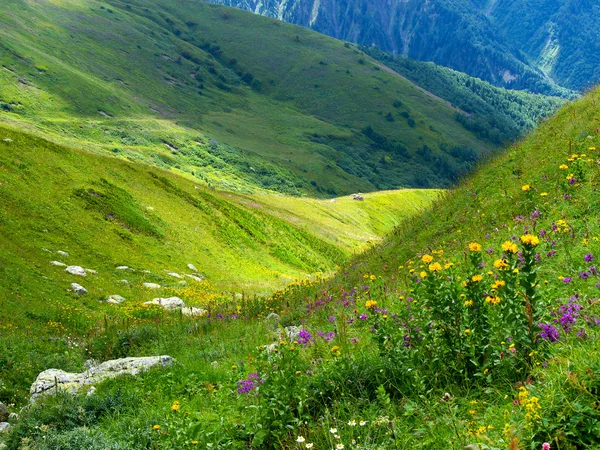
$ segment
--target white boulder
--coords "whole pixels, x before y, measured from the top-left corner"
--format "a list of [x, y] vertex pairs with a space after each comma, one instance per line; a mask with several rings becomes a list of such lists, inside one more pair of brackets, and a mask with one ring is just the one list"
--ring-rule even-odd
[[152, 289], [160, 289], [161, 287], [161, 285], [155, 283], [145, 282], [144, 281], [143, 285], [145, 288]]
[[71, 286], [72, 291], [77, 294], [87, 294], [88, 292], [85, 288], [77, 283], [72, 283]]
[[187, 267], [191, 270], [195, 272], [198, 272], [198, 270], [193, 264], [189, 263], [188, 265], [187, 263]]
[[98, 365], [92, 366], [82, 373], [70, 373], [57, 369], [49, 369], [40, 373], [30, 388], [31, 400], [34, 401], [43, 395], [55, 393], [59, 391], [67, 391], [75, 393], [84, 386], [95, 384], [107, 379], [125, 375], [136, 375], [141, 372], [156, 366], [160, 366], [164, 367], [172, 364], [173, 360], [170, 356], [166, 355], [161, 356], [145, 357], [133, 357], [107, 361]]
[[51, 261], [50, 264], [56, 266], [63, 267], [67, 267], [67, 264], [57, 261]]
[[64, 270], [67, 272], [74, 275], [83, 276], [87, 276], [86, 272], [84, 268], [80, 266], [69, 266]]
[[167, 310], [172, 310], [181, 308], [185, 306], [184, 301], [177, 297], [170, 297], [168, 298], [156, 298], [151, 301], [145, 302], [145, 304], [152, 304], [161, 306]]
[[108, 303], [115, 304], [119, 304], [125, 301], [126, 299], [123, 297], [119, 295], [110, 295], [106, 301]]

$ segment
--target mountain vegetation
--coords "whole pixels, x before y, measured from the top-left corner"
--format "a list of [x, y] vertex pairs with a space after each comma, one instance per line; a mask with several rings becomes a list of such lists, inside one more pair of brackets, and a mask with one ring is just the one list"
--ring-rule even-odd
[[374, 47], [361, 47], [361, 50], [412, 81], [419, 86], [447, 101], [468, 114], [456, 114], [456, 120], [481, 137], [499, 144], [514, 140], [536, 126], [539, 121], [548, 116], [564, 103], [564, 99], [495, 87], [489, 83], [448, 68], [399, 56], [393, 56]]
[[[579, 101], [566, 106], [523, 141], [497, 155], [429, 209], [401, 223], [385, 242], [344, 265], [333, 278], [301, 281], [265, 297], [224, 297], [207, 294], [203, 282], [184, 286], [164, 272], [180, 268], [193, 254], [178, 247], [206, 231], [194, 218], [211, 204], [220, 210], [209, 219], [224, 221], [227, 195], [197, 189], [190, 182], [161, 171], [67, 149], [5, 128], [1, 166], [3, 260], [0, 356], [2, 379], [0, 399], [13, 403], [12, 431], [4, 438], [9, 449], [249, 448], [432, 448], [448, 446], [478, 448], [593, 448], [600, 439], [598, 405], [598, 275], [600, 228], [595, 216], [599, 203], [599, 89]], [[25, 407], [27, 387], [41, 368], [52, 367], [81, 372], [84, 360], [163, 354], [176, 358], [173, 366], [102, 382], [87, 394], [57, 393]], [[267, 223], [280, 236], [277, 253], [312, 241], [311, 258], [336, 259], [337, 247], [297, 230], [281, 219], [271, 218]], [[142, 303], [151, 296], [139, 284], [147, 279], [165, 283], [165, 292], [210, 311], [194, 319]], [[56, 255], [98, 270], [83, 279], [91, 292], [79, 296], [64, 289], [75, 278], [49, 262]], [[256, 206], [245, 203], [232, 218], [248, 231], [226, 239], [251, 239], [230, 250], [245, 253], [262, 238], [245, 211]], [[125, 291], [128, 299], [120, 305], [105, 304], [106, 294]], [[192, 260], [198, 265], [226, 260], [220, 252], [217, 257]], [[233, 233], [233, 227], [218, 226], [219, 232]], [[125, 276], [132, 281], [126, 285], [117, 281]], [[115, 267], [128, 263], [135, 271]], [[152, 197], [154, 210], [145, 208]]]
[[498, 146], [471, 133], [456, 121], [456, 109], [400, 77], [382, 70], [374, 60], [343, 43], [302, 28], [229, 8], [203, 3], [174, 3], [161, 0], [99, 2], [94, 0], [66, 3], [9, 0], [0, 7], [1, 36], [0, 69], [0, 120], [16, 126], [26, 126], [39, 135], [64, 144], [159, 166], [194, 178], [205, 185], [244, 192], [274, 191], [296, 195], [309, 194], [321, 197], [402, 187], [446, 187], [473, 166], [473, 157], [492, 152]]
[[600, 80], [600, 65], [595, 57], [598, 53], [598, 37], [596, 24], [600, 18], [600, 6], [592, 0], [511, 0], [507, 1], [485, 0], [433, 0], [425, 2], [386, 2], [379, 0], [360, 1], [314, 0], [283, 1], [279, 0], [211, 0], [216, 3], [226, 4], [308, 27], [337, 38], [366, 46], [375, 46], [387, 52], [423, 61], [431, 61], [487, 81], [497, 86], [553, 95], [569, 95], [568, 91], [588, 88]]

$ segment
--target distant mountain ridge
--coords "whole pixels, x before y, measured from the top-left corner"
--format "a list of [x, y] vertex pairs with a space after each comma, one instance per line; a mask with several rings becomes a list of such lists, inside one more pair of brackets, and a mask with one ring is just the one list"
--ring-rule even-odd
[[387, 2], [380, 0], [210, 0], [216, 3], [224, 4], [305, 26], [334, 37], [367, 46], [376, 46], [385, 51], [424, 61], [432, 61], [490, 82], [498, 86], [554, 95], [565, 93], [557, 84], [569, 89], [579, 90], [597, 82], [600, 77], [600, 63], [595, 56], [600, 48], [596, 24], [600, 18], [600, 6], [591, 0], [511, 0], [499, 2], [495, 0], [440, 0]]

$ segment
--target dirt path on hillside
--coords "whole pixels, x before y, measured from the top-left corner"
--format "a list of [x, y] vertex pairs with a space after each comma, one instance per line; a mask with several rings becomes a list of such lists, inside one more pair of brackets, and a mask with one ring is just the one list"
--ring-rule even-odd
[[399, 77], [413, 85], [414, 87], [430, 97], [442, 102], [449, 106], [451, 108], [469, 117], [469, 114], [454, 105], [448, 101], [436, 95], [416, 84], [409, 79], [399, 73], [388, 67], [376, 61], [376, 65], [387, 72], [398, 77]]

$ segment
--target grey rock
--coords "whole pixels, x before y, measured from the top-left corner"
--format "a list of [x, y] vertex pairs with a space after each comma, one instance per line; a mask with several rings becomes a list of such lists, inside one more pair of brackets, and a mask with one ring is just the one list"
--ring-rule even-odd
[[84, 269], [80, 266], [69, 266], [64, 270], [67, 272], [74, 275], [83, 276], [87, 276], [85, 269]]
[[208, 312], [204, 309], [195, 307], [182, 307], [181, 310], [182, 314], [186, 316], [193, 317], [199, 317], [204, 315]]
[[191, 279], [192, 279], [197, 282], [201, 282], [205, 279], [201, 276], [200, 276], [189, 274], [185, 274], [185, 276]]
[[88, 292], [85, 288], [77, 283], [72, 283], [71, 286], [72, 291], [77, 294], [87, 294]]
[[183, 277], [177, 273], [173, 272], [168, 272], [167, 274], [172, 277], [181, 279]]
[[93, 274], [91, 275], [96, 275], [99, 273], [96, 270], [85, 268], [86, 273]]
[[161, 356], [143, 357], [133, 357], [107, 361], [89, 368], [85, 371], [81, 373], [70, 373], [57, 369], [49, 369], [40, 373], [30, 388], [31, 401], [34, 401], [46, 394], [51, 394], [61, 391], [76, 392], [84, 386], [96, 384], [104, 380], [125, 375], [136, 375], [141, 372], [156, 366], [160, 366], [164, 367], [172, 364], [173, 360], [170, 356], [166, 355]]
[[193, 264], [189, 263], [188, 265], [187, 263], [187, 267], [191, 270], [195, 272], [198, 272], [198, 270]]
[[119, 279], [119, 282], [125, 284], [129, 284], [129, 281], [125, 279], [121, 279], [120, 281]]
[[280, 316], [278, 314], [271, 312], [266, 318], [266, 320], [270, 321], [274, 321], [276, 322], [280, 320]]
[[114, 269], [119, 270], [134, 270], [129, 267], [127, 266], [122, 265], [124, 266], [118, 266]]
[[13, 142], [11, 138], [3, 138], [3, 141], [9, 143]]
[[161, 287], [161, 285], [154, 283], [144, 282], [143, 285], [145, 288], [152, 289], [160, 289]]
[[69, 253], [61, 250], [57, 250], [59, 251], [55, 252], [62, 256], [68, 257], [69, 255]]
[[89, 390], [86, 395], [89, 397], [95, 394], [96, 390], [95, 386], [92, 386]]
[[119, 304], [125, 301], [126, 299], [123, 297], [119, 295], [110, 295], [106, 301], [108, 303], [115, 304]]
[[7, 422], [0, 422], [0, 434], [2, 434], [10, 432], [11, 425]]
[[296, 340], [299, 336], [300, 331], [303, 329], [301, 326], [289, 326], [284, 328], [284, 330], [287, 337], [290, 341], [292, 341]]
[[359, 201], [363, 201], [364, 200], [364, 196], [361, 194], [352, 194], [351, 197], [355, 200]]
[[151, 271], [147, 270], [142, 270], [142, 273], [149, 274], [151, 274]]
[[4, 422], [8, 420], [10, 414], [8, 408], [4, 403], [0, 402], [0, 422]]
[[67, 267], [67, 264], [57, 261], [51, 261], [50, 264], [56, 266], [63, 267]]
[[184, 301], [177, 297], [171, 297], [167, 298], [156, 298], [151, 301], [145, 302], [145, 304], [151, 304], [163, 306], [162, 307], [167, 310], [172, 310], [181, 308], [185, 307]]

